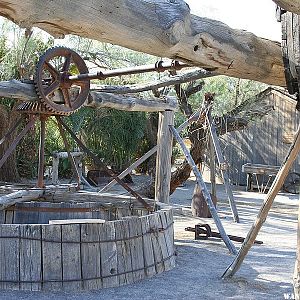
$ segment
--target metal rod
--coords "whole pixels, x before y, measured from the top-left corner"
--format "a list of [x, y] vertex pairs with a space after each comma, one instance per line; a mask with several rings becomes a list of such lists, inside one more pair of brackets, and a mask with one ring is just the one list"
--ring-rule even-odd
[[34, 116], [33, 118], [23, 129], [19, 134], [14, 141], [7, 150], [3, 156], [0, 161], [0, 168], [1, 168], [7, 159], [15, 149], [18, 144], [21, 140], [35, 123], [36, 122], [36, 118]]
[[75, 176], [76, 174], [77, 182], [77, 187], [80, 188], [81, 177], [80, 175], [77, 167], [73, 156], [71, 154], [69, 144], [66, 137], [64, 130], [62, 127], [61, 123], [58, 122], [57, 125], [58, 127], [64, 143], [65, 149], [67, 152], [69, 161], [70, 161], [74, 174]]
[[114, 172], [110, 169], [90, 150], [85, 146], [82, 142], [74, 133], [62, 120], [59, 116], [56, 116], [57, 121], [61, 124], [72, 137], [76, 142], [81, 149], [85, 152], [98, 164], [112, 177], [125, 189], [132, 195], [141, 203], [142, 203], [147, 210], [151, 211], [153, 210], [151, 206], [139, 195], [120, 179], [117, 176]]
[[11, 137], [12, 134], [17, 128], [21, 123], [23, 119], [23, 115], [14, 125], [13, 127], [9, 129], [9, 130], [3, 137], [0, 141], [0, 145], [4, 143], [7, 139]]
[[163, 72], [169, 70], [179, 70], [186, 67], [190, 67], [190, 65], [182, 63], [181, 63], [177, 61], [170, 63], [165, 63], [161, 61], [157, 62], [154, 66], [153, 64], [149, 65], [145, 65], [129, 68], [124, 68], [106, 71], [102, 72], [82, 74], [67, 77], [65, 80], [68, 81], [84, 81], [88, 80], [97, 79], [103, 80], [107, 78], [120, 76], [125, 75], [131, 75], [144, 73], [151, 72]]
[[169, 127], [173, 134], [175, 138], [181, 147], [189, 164], [191, 165], [193, 172], [195, 175], [197, 183], [199, 186], [201, 190], [208, 207], [221, 236], [230, 253], [236, 255], [237, 251], [234, 245], [230, 240], [227, 234], [226, 233], [221, 221], [219, 217], [216, 209], [214, 205], [209, 192], [206, 186], [202, 176], [195, 163], [191, 155], [188, 150], [179, 134], [174, 127], [175, 126], [170, 125]]
[[39, 151], [39, 155], [38, 174], [37, 187], [39, 188], [43, 188], [45, 187], [44, 182], [44, 175], [45, 155], [45, 140], [46, 122], [47, 116], [43, 115], [41, 115], [40, 118], [40, 132]]

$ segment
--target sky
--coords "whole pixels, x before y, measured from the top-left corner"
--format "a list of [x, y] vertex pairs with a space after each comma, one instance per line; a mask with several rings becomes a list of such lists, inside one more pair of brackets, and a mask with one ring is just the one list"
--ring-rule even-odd
[[272, 0], [185, 0], [189, 5], [192, 13], [196, 15], [213, 19], [219, 20], [233, 28], [246, 30], [252, 32], [258, 36], [277, 41], [281, 41], [281, 25], [277, 21], [275, 15], [275, 10], [276, 6]]

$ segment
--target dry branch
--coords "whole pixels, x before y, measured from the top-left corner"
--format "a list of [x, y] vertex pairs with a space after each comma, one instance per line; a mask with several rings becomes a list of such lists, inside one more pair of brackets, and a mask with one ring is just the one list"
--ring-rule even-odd
[[128, 48], [162, 57], [167, 57], [184, 61], [197, 66], [212, 70], [219, 74], [255, 80], [271, 84], [285, 86], [285, 81], [280, 44], [275, 42], [260, 38], [251, 33], [241, 30], [232, 29], [225, 24], [218, 21], [191, 15], [188, 5], [183, 0], [170, 1], [158, 0], [154, 1], [116, 0], [107, 1], [103, 0], [96, 1], [92, 0], [81, 1], [75, 0], [71, 2], [66, 0], [41, 1], [31, 0], [26, 1], [12, 0], [0, 0], [0, 14], [23, 27], [29, 28], [34, 26], [45, 30], [56, 37], [61, 37], [67, 34], [73, 34], [101, 41], [120, 45]]
[[211, 77], [216, 75], [215, 73], [207, 71], [203, 69], [198, 70], [183, 74], [171, 76], [172, 77], [165, 77], [161, 79], [156, 81], [143, 84], [126, 85], [120, 86], [109, 86], [95, 85], [91, 85], [91, 89], [95, 91], [102, 92], [118, 94], [122, 94], [135, 93], [158, 89], [160, 88], [193, 81], [200, 79]]

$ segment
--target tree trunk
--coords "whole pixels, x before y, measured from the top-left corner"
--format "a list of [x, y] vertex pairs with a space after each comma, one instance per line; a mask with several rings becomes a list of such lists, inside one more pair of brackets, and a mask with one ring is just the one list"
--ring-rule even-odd
[[218, 21], [191, 15], [189, 7], [183, 0], [170, 1], [160, 0], [152, 1], [142, 0], [138, 1], [132, 0], [112, 0], [108, 2], [104, 0], [69, 1], [65, 0], [40, 1], [32, 0], [25, 1], [13, 0], [0, 0], [0, 15], [10, 19], [21, 26], [29, 28], [33, 26], [43, 29], [57, 37], [61, 37], [67, 34], [73, 34], [115, 44], [139, 51], [155, 55], [159, 57], [167, 57], [187, 62], [193, 65], [206, 68], [214, 71], [219, 74], [255, 80], [275, 85], [285, 86], [285, 79], [280, 44], [266, 39], [260, 38], [251, 33], [241, 30], [232, 29], [225, 24]]
[[[1, 169], [0, 176], [0, 181], [17, 182], [20, 180], [19, 175], [17, 170], [16, 157], [16, 152], [14, 151], [8, 158], [6, 162], [4, 164]], [[12, 110], [10, 113], [5, 106], [1, 105], [0, 106], [0, 139], [4, 136], [9, 128], [14, 125], [14, 123], [16, 120], [16, 111]], [[10, 139], [9, 139], [1, 145], [0, 146], [0, 158], [1, 158], [10, 144], [13, 140], [15, 136], [14, 134], [13, 134]]]
[[298, 14], [300, 14], [300, 0], [272, 0], [282, 8], [288, 11]]

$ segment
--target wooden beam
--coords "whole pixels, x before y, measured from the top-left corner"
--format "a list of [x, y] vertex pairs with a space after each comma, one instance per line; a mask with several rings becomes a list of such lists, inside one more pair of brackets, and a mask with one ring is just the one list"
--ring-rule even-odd
[[192, 166], [192, 169], [196, 177], [197, 184], [198, 184], [202, 192], [204, 198], [210, 211], [215, 223], [224, 242], [231, 254], [236, 254], [237, 252], [236, 248], [235, 247], [231, 241], [226, 233], [221, 221], [217, 213], [217, 211], [214, 205], [209, 192], [206, 186], [201, 174], [198, 169], [194, 161], [184, 143], [182, 139], [176, 130], [173, 126], [170, 126], [170, 129], [174, 136], [177, 141], [181, 147], [189, 164]]
[[19, 191], [6, 195], [0, 197], [0, 210], [4, 210], [4, 209], [17, 203], [36, 200], [45, 195], [45, 190], [43, 189], [32, 189], [30, 190], [23, 190]]
[[107, 93], [91, 92], [88, 100], [85, 105], [89, 107], [96, 108], [103, 108], [105, 107], [110, 108], [114, 108], [119, 110], [132, 111], [136, 111], [155, 112], [169, 110], [177, 110], [177, 101], [175, 97], [166, 97], [163, 99], [145, 99], [137, 97], [131, 96], [126, 96]]
[[157, 148], [156, 169], [155, 192], [155, 200], [164, 203], [169, 203], [170, 188], [171, 172], [171, 161], [173, 145], [173, 138], [171, 133], [169, 129], [169, 126], [174, 124], [174, 111], [166, 111], [159, 114], [159, 119], [157, 139], [157, 143], [158, 149]]
[[274, 201], [276, 196], [280, 190], [286, 178], [293, 163], [297, 157], [299, 153], [300, 149], [300, 127], [299, 125], [298, 130], [293, 143], [290, 148], [288, 153], [279, 171], [276, 176], [270, 189], [259, 212], [255, 221], [247, 235], [247, 236], [238, 254], [228, 268], [227, 268], [222, 277], [225, 278], [231, 277], [238, 271], [246, 256], [254, 242], [262, 226], [265, 221]]
[[[155, 98], [149, 99], [144, 99], [140, 97], [136, 96], [125, 96], [93, 91], [91, 91], [90, 96], [84, 105], [93, 108], [113, 108], [121, 110], [134, 111], [139, 111], [152, 112], [168, 110], [177, 110], [177, 102], [175, 97], [166, 97], [162, 99]], [[0, 97], [10, 98], [17, 99], [25, 101], [37, 101], [39, 100], [36, 94], [33, 83], [23, 83], [14, 79], [9, 81], [4, 81], [0, 82]]]
[[300, 0], [272, 0], [282, 8], [288, 11], [298, 14], [300, 14]]
[[115, 44], [160, 57], [167, 57], [180, 60], [224, 75], [255, 80], [275, 85], [285, 86], [284, 71], [280, 47], [280, 43], [261, 38], [243, 30], [233, 29], [221, 22], [197, 16], [191, 14], [188, 4], [181, 0], [172, 1], [156, 0], [155, 2], [146, 0], [135, 1], [129, 0], [110, 0], [108, 4], [107, 0], [87, 0], [83, 2], [79, 0], [70, 1], [64, 0], [41, 1], [31, 0], [24, 1], [14, 0], [0, 0], [0, 14], [25, 28], [38, 27], [57, 37], [63, 37], [67, 34], [72, 34], [101, 41]]

